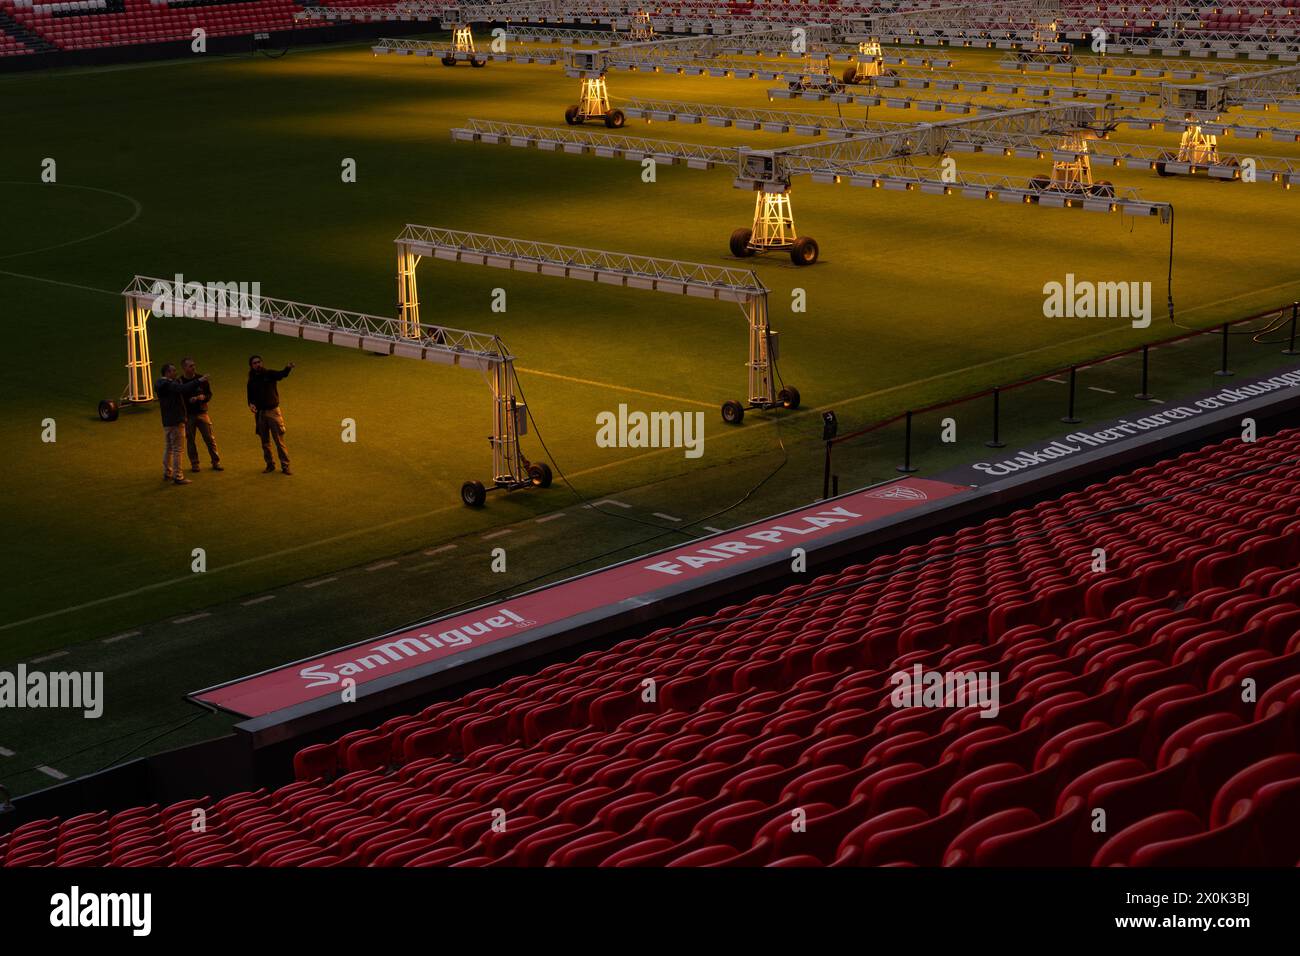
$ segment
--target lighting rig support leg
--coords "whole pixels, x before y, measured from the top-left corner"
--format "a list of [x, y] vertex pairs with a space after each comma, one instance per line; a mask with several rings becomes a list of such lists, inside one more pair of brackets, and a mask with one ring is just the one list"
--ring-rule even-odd
[[518, 406], [514, 389], [514, 374], [513, 361], [505, 356], [501, 361], [493, 362], [490, 372], [494, 409], [493, 435], [491, 441], [493, 452], [493, 478], [496, 484], [508, 486], [515, 485], [528, 480], [519, 442]]
[[472, 54], [475, 52], [470, 26], [466, 25], [456, 26], [453, 31], [453, 48], [454, 52]]
[[417, 339], [421, 338], [418, 289], [416, 270], [420, 257], [410, 251], [409, 246], [400, 245], [398, 255], [397, 287], [399, 312], [398, 317], [400, 335], [405, 338]]
[[140, 305], [134, 297], [129, 296], [125, 298], [126, 318], [127, 360], [128, 383], [122, 397], [124, 403], [144, 403], [154, 400], [153, 385], [147, 326], [149, 310]]
[[794, 229], [789, 190], [779, 192], [760, 191], [756, 197], [752, 242], [756, 246], [764, 249], [775, 248], [789, 248], [797, 237]]
[[770, 351], [770, 328], [768, 322], [768, 296], [764, 293], [749, 298], [746, 309], [749, 327], [749, 383], [750, 405], [761, 408], [774, 404], [776, 392], [775, 376]]
[[580, 94], [581, 112], [584, 117], [602, 117], [610, 111], [606, 77], [602, 76], [582, 78]]

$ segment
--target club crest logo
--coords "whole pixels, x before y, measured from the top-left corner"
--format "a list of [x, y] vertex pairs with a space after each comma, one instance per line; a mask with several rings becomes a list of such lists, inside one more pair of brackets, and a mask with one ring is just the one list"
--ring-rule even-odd
[[868, 492], [867, 497], [885, 500], [919, 501], [928, 500], [927, 495], [921, 490], [906, 485], [897, 485]]

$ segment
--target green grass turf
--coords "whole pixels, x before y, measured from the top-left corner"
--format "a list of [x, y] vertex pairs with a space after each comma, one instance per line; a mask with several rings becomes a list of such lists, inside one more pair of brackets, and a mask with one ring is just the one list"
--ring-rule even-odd
[[[7, 662], [316, 575], [518, 521], [572, 501], [560, 492], [494, 497], [482, 513], [458, 505], [459, 482], [488, 472], [489, 393], [475, 374], [171, 318], [151, 322], [155, 363], [193, 353], [214, 379], [214, 416], [228, 471], [182, 489], [161, 486], [161, 432], [155, 408], [126, 413], [112, 426], [94, 420], [95, 402], [121, 392], [124, 363], [120, 288], [136, 273], [261, 282], [263, 294], [390, 315], [394, 309], [394, 237], [406, 221], [727, 265], [726, 237], [752, 215], [752, 197], [730, 188], [731, 172], [660, 167], [656, 184], [641, 183], [639, 163], [450, 142], [447, 130], [472, 116], [556, 125], [577, 89], [558, 67], [510, 65], [454, 69], [352, 47], [297, 52], [283, 59], [225, 59], [1, 77], [7, 140], [0, 154], [0, 286], [10, 355], [0, 389], [7, 498], [0, 655]], [[1150, 281], [1162, 302], [1169, 231], [1156, 221], [798, 183], [793, 200], [797, 226], [822, 244], [823, 264], [801, 271], [777, 255], [751, 263], [772, 292], [772, 324], [782, 333], [782, 374], [803, 391], [806, 413], [787, 418], [782, 434], [816, 465], [817, 408], [836, 406], [844, 428], [1170, 333], [1160, 317], [1143, 333], [1119, 321], [1043, 319], [1041, 285], [1069, 273], [1101, 281]], [[553, 457], [589, 496], [663, 484], [679, 507], [757, 455], [776, 455], [776, 432], [754, 414], [740, 430], [722, 425], [716, 406], [744, 392], [744, 320], [733, 306], [430, 261], [420, 268], [423, 320], [501, 334], [517, 356], [524, 389]], [[1183, 322], [1208, 325], [1295, 297], [1296, 196], [1269, 185], [1243, 186], [1109, 169], [1099, 175], [1177, 205], [1176, 297]], [[595, 414], [626, 402], [636, 409], [704, 409], [708, 441], [703, 459], [595, 447]], [[242, 395], [245, 360], [251, 351], [300, 365], [283, 389], [296, 477], [265, 476]], [[763, 106], [768, 82], [613, 73], [610, 94]], [[631, 123], [626, 132], [692, 142], [782, 146], [799, 139], [701, 127]], [[1028, 176], [1044, 170], [1043, 162], [959, 157], [959, 168]], [[38, 183], [42, 158], [57, 159], [59, 186]], [[1279, 153], [1277, 144], [1224, 140], [1224, 148]], [[993, 69], [997, 57], [961, 56], [957, 68]], [[508, 312], [490, 312], [492, 288], [508, 289]], [[793, 288], [807, 289], [808, 313], [790, 314]], [[207, 550], [207, 574], [190, 572], [192, 548]], [[341, 419], [357, 420], [358, 443], [340, 441]], [[57, 420], [58, 443], [40, 442], [42, 419]], [[222, 666], [227, 677], [253, 668], [234, 653]], [[357, 160], [358, 183], [341, 183], [342, 159]], [[1169, 135], [1123, 133], [1118, 140], [1169, 143]], [[875, 109], [872, 119], [921, 119], [912, 113]], [[619, 540], [592, 533], [590, 554]], [[833, 112], [834, 107], [793, 102], [791, 110]]]

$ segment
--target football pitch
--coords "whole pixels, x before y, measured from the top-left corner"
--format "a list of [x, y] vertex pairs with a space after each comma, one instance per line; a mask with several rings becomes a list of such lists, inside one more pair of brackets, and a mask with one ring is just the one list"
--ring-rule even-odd
[[[194, 645], [178, 630], [155, 658], [138, 646], [129, 652], [139, 669], [137, 725], [182, 714], [177, 694], [435, 613], [458, 596], [514, 587], [680, 540], [711, 519], [722, 527], [811, 500], [820, 490], [821, 410], [835, 408], [843, 430], [1176, 333], [1164, 313], [1171, 228], [1155, 219], [796, 182], [794, 222], [821, 245], [821, 262], [798, 269], [783, 255], [733, 260], [726, 239], [753, 216], [753, 195], [732, 188], [732, 170], [661, 166], [647, 183], [637, 162], [450, 141], [448, 130], [472, 117], [558, 126], [578, 87], [559, 67], [491, 63], [485, 70], [371, 54], [367, 45], [299, 50], [282, 59], [218, 57], [126, 67], [0, 76], [5, 132], [0, 158], [0, 300], [7, 342], [0, 425], [6, 455], [0, 663], [29, 660], [266, 592], [530, 523], [536, 530], [505, 576], [489, 569], [488, 541], [447, 557], [434, 576], [400, 578], [377, 571], [367, 586], [320, 605], [201, 635]], [[153, 369], [191, 355], [211, 378], [224, 473], [203, 469], [185, 489], [161, 483], [162, 434], [156, 406], [124, 410], [116, 423], [98, 421], [96, 402], [119, 396], [125, 379], [122, 290], [135, 274], [260, 285], [262, 295], [387, 316], [395, 314], [395, 237], [407, 222], [754, 270], [768, 289], [783, 378], [803, 393], [799, 411], [751, 412], [740, 427], [723, 424], [718, 406], [745, 397], [746, 319], [735, 305], [428, 260], [419, 267], [422, 322], [498, 334], [512, 353], [533, 421], [524, 450], [562, 471], [550, 489], [491, 495], [481, 511], [459, 503], [461, 482], [489, 477], [490, 392], [479, 373], [176, 318], [150, 320]], [[1300, 298], [1295, 252], [1300, 196], [1274, 187], [1107, 168], [1098, 175], [1176, 207], [1173, 290], [1179, 322], [1204, 328]], [[1123, 319], [1045, 318], [1042, 287], [1069, 274], [1091, 281], [1151, 282], [1153, 322], [1142, 330]], [[281, 388], [295, 475], [265, 474], [243, 389], [250, 354], [298, 366]], [[596, 416], [623, 406], [633, 410], [703, 412], [704, 453], [599, 446]], [[769, 81], [614, 73], [610, 95], [766, 107]], [[801, 142], [800, 137], [631, 120], [623, 133], [686, 142], [769, 147]], [[538, 524], [550, 512], [613, 497], [635, 505], [610, 518]], [[960, 169], [1027, 176], [1045, 172], [1049, 162], [961, 156]], [[1051, 433], [1038, 402], [1008, 403], [1006, 429]], [[971, 459], [987, 436], [972, 426], [933, 462]], [[1213, 348], [1195, 357], [1193, 379], [1162, 385], [1208, 388]], [[1223, 147], [1263, 155], [1286, 151], [1276, 143], [1224, 140]], [[956, 69], [996, 70], [994, 55], [960, 54]], [[857, 485], [892, 474], [891, 459], [843, 479]], [[1173, 134], [1119, 132], [1117, 140], [1169, 145]], [[911, 112], [871, 109], [871, 120], [916, 120]], [[1091, 415], [1129, 408], [1092, 395]], [[836, 106], [797, 101], [788, 108], [834, 115]], [[126, 653], [127, 642], [97, 646], [103, 659]]]

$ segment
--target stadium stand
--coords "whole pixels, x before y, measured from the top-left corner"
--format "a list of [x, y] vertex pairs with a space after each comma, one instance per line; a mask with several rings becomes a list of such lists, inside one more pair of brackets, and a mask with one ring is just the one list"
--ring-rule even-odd
[[209, 37], [242, 36], [257, 32], [320, 28], [328, 24], [310, 21], [295, 21], [293, 14], [303, 8], [289, 0], [230, 0], [221, 3], [210, 0], [81, 0], [57, 3], [38, 3], [33, 0], [0, 0], [0, 29], [12, 34], [21, 47], [10, 51], [0, 38], [0, 56], [20, 53], [83, 50], [172, 41], [191, 41], [193, 29], [202, 28]]
[[[86, 50], [190, 40], [193, 28], [202, 27], [211, 38], [241, 36], [259, 32], [331, 28], [332, 22], [320, 19], [295, 20], [294, 14], [317, 7], [392, 8], [391, 19], [410, 19], [396, 4], [365, 0], [191, 0], [64, 0], [50, 4], [33, 0], [0, 0], [0, 57], [63, 51]], [[1065, 0], [1058, 25], [1063, 32], [1081, 39], [1097, 26], [1131, 37], [1155, 33], [1165, 27], [1257, 38], [1294, 38], [1300, 28], [1300, 0], [1275, 0], [1267, 6], [1216, 7], [1207, 5], [1170, 3], [1146, 5]], [[681, 0], [673, 3], [643, 5], [652, 17], [761, 21], [871, 15], [880, 11], [868, 3], [742, 2], [719, 3]], [[906, 9], [940, 8], [944, 3], [905, 4]], [[1009, 28], [1030, 28], [1031, 22], [1001, 24]]]
[[[0, 838], [4, 866], [775, 865], [1295, 865], [1300, 859], [1300, 753], [1300, 429], [1249, 442], [1230, 441], [1168, 459], [801, 584], [469, 693], [297, 752], [296, 781], [281, 788], [26, 823]], [[1000, 708], [894, 706], [892, 675], [919, 665], [927, 671], [998, 673]], [[1105, 811], [1105, 832], [1094, 832], [1097, 808]]]

